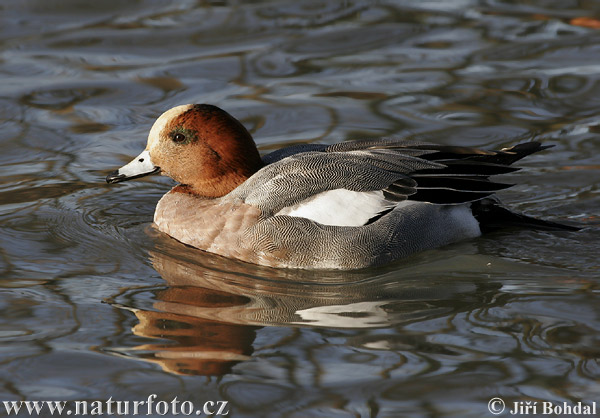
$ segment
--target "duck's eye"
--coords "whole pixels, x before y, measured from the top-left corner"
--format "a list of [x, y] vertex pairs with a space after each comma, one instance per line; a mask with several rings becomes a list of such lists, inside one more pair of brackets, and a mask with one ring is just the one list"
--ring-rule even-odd
[[183, 126], [179, 126], [174, 128], [169, 132], [168, 136], [172, 141], [173, 143], [178, 144], [184, 145], [196, 141], [197, 135], [195, 131], [190, 129], [184, 128]]
[[185, 141], [186, 141], [186, 137], [184, 134], [180, 133], [175, 133], [172, 138], [175, 143], [181, 143]]

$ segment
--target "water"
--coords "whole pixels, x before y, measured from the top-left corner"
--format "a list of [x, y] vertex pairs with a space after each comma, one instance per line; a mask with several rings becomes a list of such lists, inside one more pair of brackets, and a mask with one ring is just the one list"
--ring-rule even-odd
[[[232, 417], [476, 417], [489, 416], [488, 400], [501, 396], [509, 407], [516, 401], [584, 403], [600, 402], [599, 188], [600, 32], [593, 26], [598, 4], [585, 1], [417, 1], [395, 2], [328, 1], [180, 2], [169, 5], [159, 1], [99, 2], [27, 0], [0, 4], [0, 116], [0, 309], [0, 400], [145, 400], [154, 393], [160, 401], [225, 401]], [[532, 215], [581, 224], [582, 232], [507, 231], [431, 251], [379, 268], [347, 273], [280, 271], [253, 266], [190, 250], [151, 228], [154, 205], [173, 183], [158, 176], [108, 187], [102, 177], [140, 153], [153, 120], [172, 105], [198, 102], [217, 104], [239, 118], [251, 130], [262, 153], [295, 143], [324, 142], [391, 135], [442, 143], [497, 148], [536, 138], [557, 147], [524, 160], [523, 170], [505, 179], [518, 185], [500, 195], [515, 208]]]

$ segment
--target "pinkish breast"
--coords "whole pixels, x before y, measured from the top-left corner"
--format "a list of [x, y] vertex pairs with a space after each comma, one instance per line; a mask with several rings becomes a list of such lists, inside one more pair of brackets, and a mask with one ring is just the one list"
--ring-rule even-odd
[[260, 213], [260, 209], [238, 201], [232, 201], [225, 198], [209, 199], [199, 197], [186, 193], [177, 192], [172, 190], [161, 198], [157, 205], [154, 217], [154, 221], [159, 230], [188, 245], [227, 257], [231, 257], [255, 263], [256, 255], [246, 246], [241, 238], [245, 230], [257, 223]]

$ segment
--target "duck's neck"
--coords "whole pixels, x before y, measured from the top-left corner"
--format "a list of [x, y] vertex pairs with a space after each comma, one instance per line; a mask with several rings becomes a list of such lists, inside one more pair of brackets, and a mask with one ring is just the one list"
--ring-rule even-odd
[[238, 170], [229, 170], [216, 176], [208, 178], [206, 177], [196, 178], [191, 184], [182, 184], [172, 189], [175, 192], [190, 194], [203, 198], [210, 199], [218, 198], [226, 195], [235, 189], [243, 183], [264, 165], [260, 157], [249, 162], [242, 167], [238, 166]]

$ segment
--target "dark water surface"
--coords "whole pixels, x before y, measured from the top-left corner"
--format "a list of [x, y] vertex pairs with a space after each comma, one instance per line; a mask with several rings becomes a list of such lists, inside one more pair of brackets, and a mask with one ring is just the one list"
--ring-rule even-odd
[[[0, 400], [143, 400], [156, 393], [158, 400], [227, 401], [231, 417], [489, 417], [488, 400], [500, 396], [508, 406], [517, 401], [600, 404], [600, 302], [599, 241], [600, 121], [600, 23], [600, 5], [593, 1], [301, 1], [205, 2], [24, 0], [0, 3], [0, 341]], [[155, 117], [176, 104], [215, 103], [240, 119], [252, 132], [262, 153], [298, 142], [335, 142], [348, 139], [394, 135], [440, 143], [499, 148], [536, 138], [557, 147], [529, 158], [506, 180], [519, 185], [502, 193], [504, 200], [525, 213], [583, 225], [580, 233], [516, 231], [495, 234], [421, 254], [382, 268], [347, 273], [279, 271], [227, 260], [192, 250], [153, 230], [151, 223], [155, 204], [173, 183], [158, 176], [108, 187], [102, 177], [140, 153]]]

